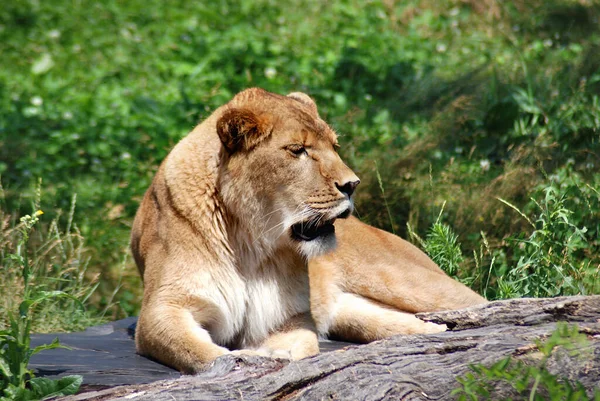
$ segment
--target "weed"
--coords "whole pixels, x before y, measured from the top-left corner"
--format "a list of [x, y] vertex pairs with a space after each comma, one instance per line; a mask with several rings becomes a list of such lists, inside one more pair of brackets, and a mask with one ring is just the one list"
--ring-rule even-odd
[[[596, 245], [589, 245], [594, 241], [598, 228], [597, 224], [590, 228], [577, 226], [581, 221], [593, 221], [588, 214], [596, 215], [599, 192], [592, 187], [575, 185], [558, 187], [551, 185], [541, 189], [537, 195], [543, 199], [531, 198], [531, 204], [536, 208], [529, 213], [538, 212], [534, 218], [504, 199], [498, 200], [513, 210], [525, 221], [531, 230], [530, 234], [523, 233], [508, 235], [504, 240], [503, 246], [492, 249], [485, 233], [480, 231], [480, 251], [473, 251], [472, 262], [476, 268], [468, 268], [457, 235], [450, 226], [441, 222], [445, 204], [423, 240], [408, 224], [409, 235], [446, 273], [475, 288], [489, 299], [499, 299], [519, 297], [549, 297], [563, 295], [592, 294], [598, 291], [597, 280], [600, 268], [600, 260], [590, 249], [596, 249]], [[583, 200], [577, 201], [588, 206], [589, 212], [573, 203], [577, 195]]]
[[448, 274], [453, 277], [457, 277], [460, 270], [460, 265], [464, 260], [461, 248], [458, 242], [458, 237], [449, 226], [441, 222], [445, 204], [444, 202], [436, 220], [427, 233], [426, 238], [423, 240], [414, 232], [410, 226], [408, 228], [409, 236], [419, 242], [427, 254]]
[[39, 221], [39, 216], [43, 214], [41, 210], [34, 207], [35, 213], [21, 217], [20, 223], [16, 228], [17, 245], [14, 253], [9, 253], [5, 256], [8, 261], [9, 268], [18, 269], [22, 283], [22, 293], [16, 313], [11, 310], [7, 311], [9, 327], [0, 331], [0, 389], [3, 395], [0, 399], [5, 400], [33, 400], [53, 396], [62, 396], [76, 393], [82, 381], [82, 376], [67, 376], [57, 380], [52, 380], [45, 378], [36, 378], [28, 366], [29, 361], [32, 355], [45, 350], [61, 347], [57, 339], [50, 344], [41, 345], [30, 349], [30, 336], [34, 313], [39, 306], [48, 301], [64, 298], [72, 300], [83, 308], [79, 300], [72, 295], [60, 290], [44, 290], [36, 285], [36, 270], [30, 259], [27, 248], [33, 228]]
[[[88, 302], [98, 285], [98, 274], [89, 276], [87, 270], [89, 259], [85, 246], [85, 242], [73, 220], [77, 198], [73, 196], [69, 212], [66, 217], [65, 230], [61, 230], [60, 213], [48, 224], [38, 223], [39, 215], [25, 216], [17, 224], [15, 215], [0, 207], [0, 220], [2, 227], [0, 234], [0, 257], [3, 262], [0, 272], [0, 287], [12, 289], [4, 293], [0, 300], [0, 330], [10, 327], [10, 311], [14, 310], [32, 293], [58, 293], [69, 295], [47, 298], [42, 302], [36, 302], [35, 318], [30, 321], [32, 331], [38, 332], [76, 331], [104, 321], [103, 316], [105, 312], [82, 308], [83, 304]], [[38, 188], [34, 203], [39, 210], [40, 195]], [[26, 275], [22, 272], [27, 262]]]
[[501, 198], [500, 201], [513, 209], [530, 224], [533, 230], [529, 237], [518, 236], [508, 237], [507, 242], [514, 245], [512, 259], [517, 261], [502, 279], [502, 284], [499, 289], [500, 297], [517, 296], [543, 297], [563, 295], [588, 294], [594, 288], [588, 288], [585, 284], [584, 276], [588, 275], [592, 269], [593, 261], [576, 256], [588, 247], [587, 235], [587, 227], [578, 227], [572, 221], [573, 212], [565, 206], [565, 197], [552, 187], [547, 187], [544, 198], [541, 202], [531, 199], [540, 213], [534, 221], [515, 206]]

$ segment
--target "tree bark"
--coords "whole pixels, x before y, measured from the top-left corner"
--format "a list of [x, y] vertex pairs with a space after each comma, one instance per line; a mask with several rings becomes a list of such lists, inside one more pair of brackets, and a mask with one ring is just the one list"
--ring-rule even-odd
[[[540, 353], [534, 341], [546, 339], [554, 332], [561, 321], [577, 324], [580, 333], [584, 333], [588, 339], [584, 352], [577, 356], [555, 349], [546, 366], [550, 372], [568, 380], [581, 382], [589, 394], [600, 390], [600, 296], [575, 296], [546, 299], [519, 299], [499, 301], [463, 310], [417, 314], [420, 319], [448, 325], [449, 331], [434, 335], [399, 336], [365, 345], [356, 345], [329, 352], [324, 352], [314, 357], [292, 362], [255, 357], [221, 357], [206, 371], [197, 375], [139, 385], [122, 386], [68, 397], [69, 400], [110, 400], [114, 399], [173, 400], [314, 400], [452, 400], [451, 391], [459, 386], [456, 378], [468, 372], [470, 364], [482, 364], [488, 366], [508, 356], [534, 364], [539, 362]], [[509, 385], [498, 385], [494, 399], [500, 399], [513, 391]]]

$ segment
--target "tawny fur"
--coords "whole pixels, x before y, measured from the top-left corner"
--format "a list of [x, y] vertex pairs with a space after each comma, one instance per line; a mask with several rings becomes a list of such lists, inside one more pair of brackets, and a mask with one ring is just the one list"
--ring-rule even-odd
[[354, 217], [348, 219], [335, 221], [337, 248], [332, 252], [312, 259], [309, 264], [311, 292], [311, 311], [320, 334], [340, 339], [358, 342], [368, 342], [399, 334], [413, 334], [434, 333], [446, 330], [446, 326], [420, 321], [413, 313], [458, 309], [487, 302], [484, 298], [448, 276], [426, 255], [410, 243], [394, 235], [364, 224]]
[[310, 218], [331, 220], [352, 208], [351, 199], [339, 187], [359, 180], [336, 154], [337, 136], [318, 115], [315, 103], [306, 94], [275, 95], [259, 89], [249, 89], [237, 95], [227, 104], [218, 109], [177, 144], [160, 167], [138, 210], [132, 230], [131, 248], [145, 285], [143, 302], [136, 333], [136, 345], [139, 353], [152, 357], [185, 373], [197, 372], [218, 357], [232, 350], [298, 359], [318, 353], [317, 333], [309, 311], [309, 289], [307, 259], [330, 250], [336, 245], [334, 235], [305, 242], [294, 240], [291, 235], [291, 226]]

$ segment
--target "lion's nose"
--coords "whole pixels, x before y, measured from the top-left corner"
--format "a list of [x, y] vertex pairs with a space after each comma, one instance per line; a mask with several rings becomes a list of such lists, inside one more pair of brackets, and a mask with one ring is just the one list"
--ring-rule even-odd
[[359, 178], [358, 180], [349, 181], [341, 185], [338, 183], [336, 183], [336, 186], [339, 191], [345, 194], [349, 197], [352, 196], [353, 193], [355, 189], [360, 182]]

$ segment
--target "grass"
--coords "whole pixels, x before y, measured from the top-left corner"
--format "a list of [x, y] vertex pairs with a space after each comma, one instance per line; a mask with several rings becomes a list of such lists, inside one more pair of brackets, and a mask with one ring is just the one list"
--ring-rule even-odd
[[[33, 213], [19, 218], [15, 215], [7, 212], [4, 207], [0, 208], [0, 258], [2, 265], [0, 272], [0, 287], [11, 290], [4, 292], [0, 300], [0, 331], [11, 328], [14, 310], [19, 310], [23, 300], [36, 298], [32, 294], [61, 294], [45, 298], [43, 302], [35, 302], [35, 319], [30, 319], [28, 331], [39, 332], [75, 331], [104, 322], [105, 318], [93, 308], [89, 310], [84, 306], [97, 288], [98, 274], [89, 275], [87, 270], [89, 262], [84, 240], [73, 220], [76, 201], [74, 196], [67, 218], [66, 228], [61, 227], [58, 217], [43, 225], [44, 216], [39, 207], [41, 194], [39, 185], [36, 198], [32, 205]], [[0, 206], [2, 206], [3, 196], [0, 185]]]
[[[62, 269], [77, 263], [55, 285], [79, 287], [91, 313], [113, 319], [138, 312], [143, 288], [127, 249], [133, 215], [159, 164], [171, 147], [199, 121], [241, 89], [255, 85], [281, 94], [301, 89], [315, 97], [323, 117], [341, 134], [342, 156], [363, 180], [356, 194], [357, 212], [364, 221], [407, 237], [407, 223], [420, 238], [444, 240], [455, 249], [437, 261], [489, 298], [598, 292], [600, 213], [600, 4], [588, 0], [512, 1], [346, 1], [286, 0], [192, 2], [55, 0], [43, 2], [25, 0], [6, 3], [0, 10], [0, 170], [5, 190], [3, 222], [12, 228], [34, 199], [37, 178], [44, 177], [43, 220], [32, 246], [49, 251]], [[42, 316], [37, 324], [45, 331], [53, 319]], [[70, 209], [75, 193], [78, 205], [72, 214], [59, 212]], [[80, 315], [81, 325], [91, 324]], [[57, 325], [72, 328], [68, 321]]]
[[[57, 317], [58, 321], [53, 324], [60, 329], [68, 328], [68, 322], [79, 325], [84, 322], [93, 322], [93, 319], [81, 319], [85, 315], [85, 308], [78, 294], [73, 291], [77, 283], [70, 283], [65, 286], [49, 282], [50, 279], [65, 280], [65, 277], [54, 277], [40, 269], [40, 257], [31, 260], [29, 245], [32, 233], [43, 212], [35, 206], [32, 214], [20, 217], [18, 224], [3, 236], [2, 259], [5, 264], [2, 274], [3, 282], [7, 277], [11, 282], [12, 295], [5, 296], [0, 325], [0, 400], [34, 400], [50, 397], [69, 395], [77, 392], [82, 382], [82, 376], [66, 376], [56, 380], [35, 377], [34, 372], [28, 368], [30, 358], [40, 352], [61, 347], [57, 338], [50, 344], [40, 345], [34, 348], [30, 347], [30, 334], [39, 322], [46, 324]], [[67, 321], [61, 319], [62, 314], [71, 312], [73, 306], [84, 313], [70, 316]], [[66, 308], [62, 310], [54, 309], [58, 302]], [[33, 316], [41, 311], [46, 312], [45, 317]], [[48, 311], [53, 311], [53, 316], [47, 316]]]

